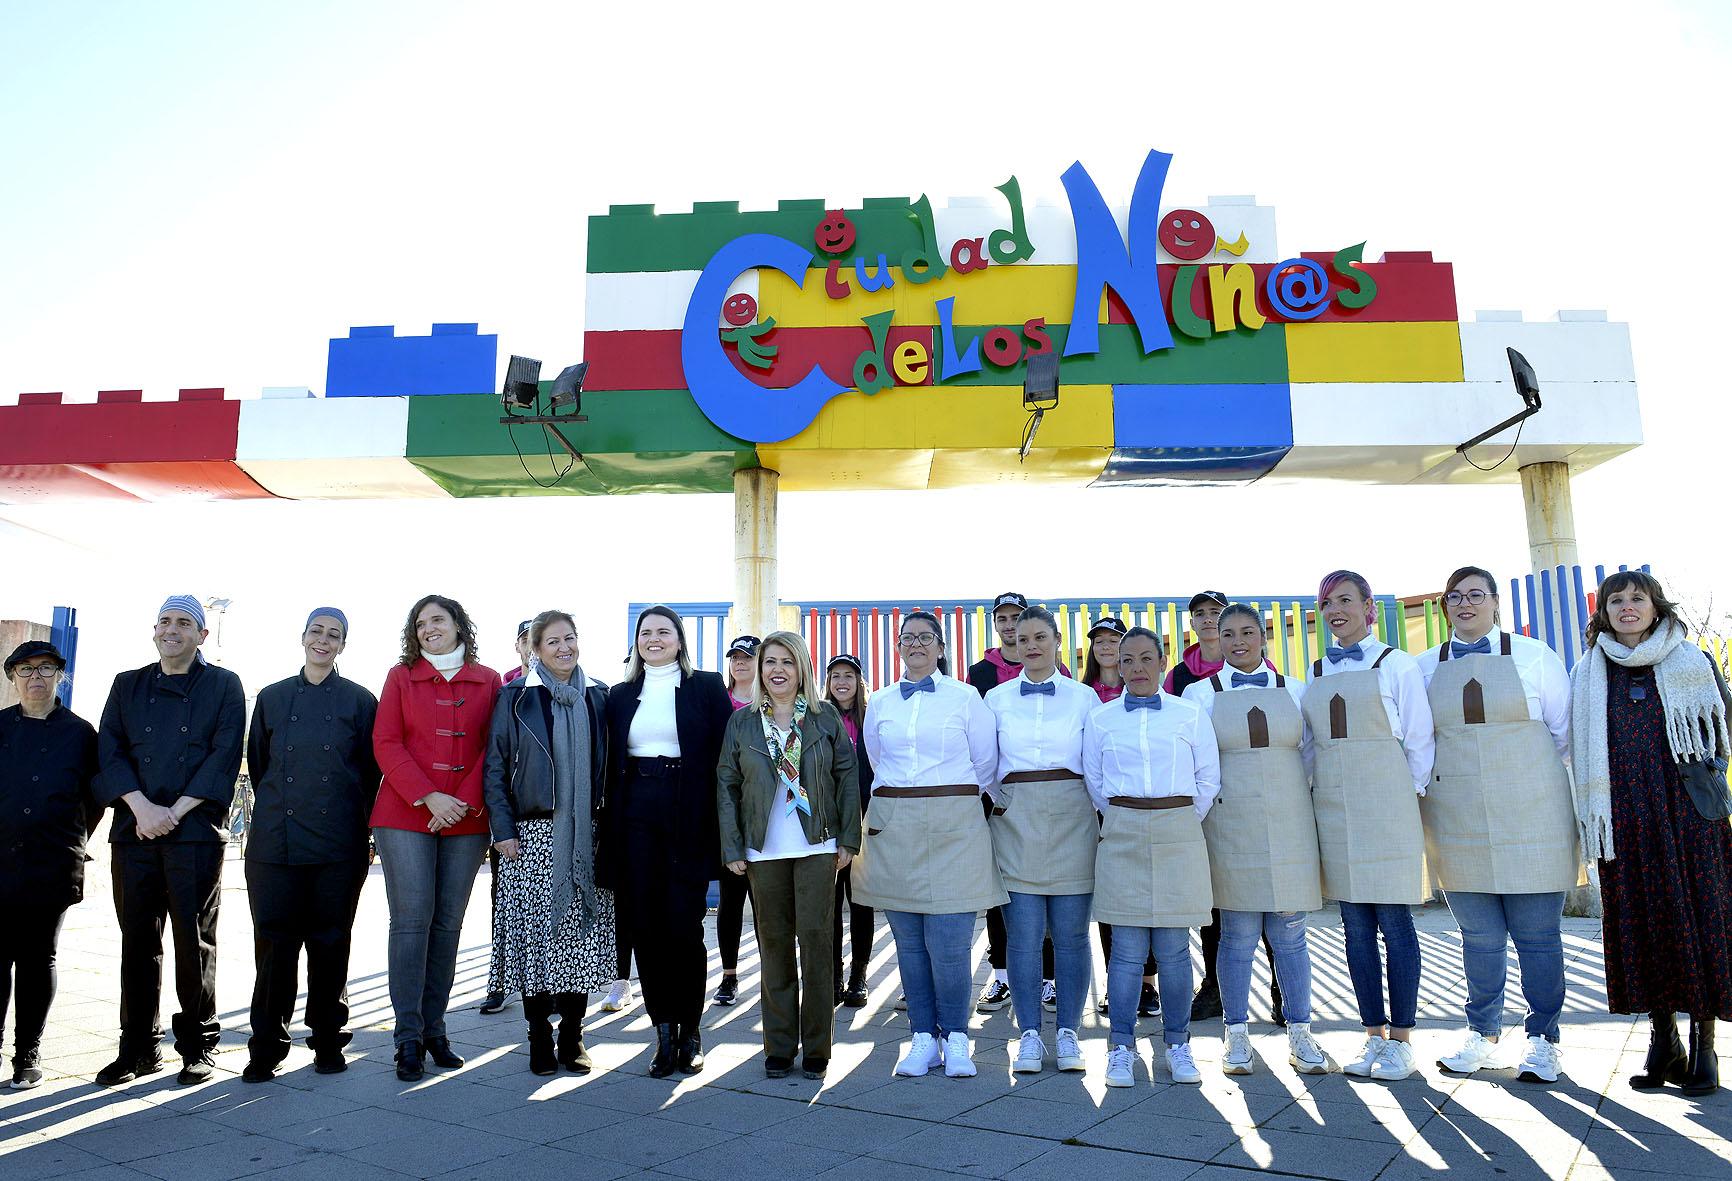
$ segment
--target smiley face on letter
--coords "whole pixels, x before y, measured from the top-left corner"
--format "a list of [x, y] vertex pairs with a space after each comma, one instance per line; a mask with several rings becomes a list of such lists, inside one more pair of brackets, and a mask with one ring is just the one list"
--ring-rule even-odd
[[748, 325], [754, 322], [757, 316], [758, 308], [754, 297], [746, 293], [739, 293], [729, 297], [723, 304], [723, 318], [728, 324], [738, 327]]
[[1159, 244], [1171, 256], [1182, 261], [1196, 261], [1205, 257], [1216, 248], [1216, 233], [1209, 218], [1198, 211], [1186, 209], [1175, 209], [1162, 216], [1157, 235]]
[[828, 255], [841, 255], [852, 249], [856, 241], [856, 229], [843, 209], [827, 210], [823, 220], [815, 228], [814, 239], [819, 251]]

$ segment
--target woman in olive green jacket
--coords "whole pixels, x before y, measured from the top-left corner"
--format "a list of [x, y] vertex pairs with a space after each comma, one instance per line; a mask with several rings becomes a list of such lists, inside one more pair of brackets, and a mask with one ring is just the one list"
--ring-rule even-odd
[[760, 956], [766, 1075], [775, 1079], [791, 1073], [796, 1048], [801, 1048], [804, 1077], [823, 1078], [830, 1057], [834, 1008], [832, 925], [836, 873], [860, 850], [861, 824], [855, 750], [837, 711], [813, 692], [811, 656], [802, 639], [792, 632], [775, 632], [759, 644], [753, 703], [736, 711], [727, 726], [717, 770], [718, 811], [724, 872], [745, 875], [750, 883]]

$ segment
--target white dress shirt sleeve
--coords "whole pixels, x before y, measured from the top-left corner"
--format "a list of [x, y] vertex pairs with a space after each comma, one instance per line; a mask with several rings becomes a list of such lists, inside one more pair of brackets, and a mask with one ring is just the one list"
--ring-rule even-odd
[[[1085, 724], [1082, 756], [1085, 785], [1098, 811], [1104, 813], [1107, 798], [1104, 789], [1103, 731], [1097, 721], [1098, 709], [1091, 712]], [[1116, 706], [1116, 702], [1098, 708], [1103, 709]]]
[[870, 696], [862, 724], [863, 734], [863, 743], [869, 760], [875, 767], [881, 763], [882, 749], [877, 722], [878, 716], [882, 713], [884, 700], [887, 694], [899, 691], [895, 683]]
[[1209, 714], [1199, 709], [1195, 718], [1191, 742], [1195, 767], [1195, 789], [1194, 806], [1200, 819], [1206, 817], [1221, 789], [1219, 752], [1215, 732]]
[[997, 784], [998, 751], [996, 718], [979, 694], [970, 687], [967, 704], [966, 726], [970, 759], [976, 780], [983, 792], [994, 794]]

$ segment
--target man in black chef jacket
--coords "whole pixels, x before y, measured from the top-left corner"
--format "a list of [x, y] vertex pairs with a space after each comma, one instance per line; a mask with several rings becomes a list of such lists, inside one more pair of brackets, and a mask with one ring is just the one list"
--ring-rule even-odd
[[334, 663], [345, 647], [349, 621], [336, 607], [317, 607], [308, 617], [301, 634], [304, 667], [294, 676], [268, 686], [257, 697], [247, 742], [247, 759], [255, 794], [246, 855], [248, 894], [254, 922], [256, 978], [251, 1011], [252, 1036], [243, 1081], [257, 1084], [273, 1077], [292, 1045], [288, 1030], [298, 991], [298, 962], [303, 946], [307, 957], [306, 1021], [316, 1072], [326, 1074], [346, 1070], [343, 1048], [349, 1043], [347, 982], [352, 923], [368, 869], [368, 821], [381, 778], [371, 742], [378, 701], [367, 689], [340, 676]]
[[122, 938], [119, 1056], [96, 1075], [99, 1084], [112, 1086], [161, 1070], [159, 1010], [163, 923], [171, 924], [175, 953], [175, 986], [180, 1007], [172, 1021], [182, 1085], [209, 1078], [219, 1031], [215, 1004], [216, 932], [228, 814], [239, 771], [245, 727], [245, 703], [241, 682], [231, 671], [206, 663], [199, 649], [207, 635], [202, 607], [193, 596], [175, 595], [161, 605], [152, 634], [159, 661], [116, 676], [99, 726], [97, 800], [114, 811], [111, 827], [113, 892]]

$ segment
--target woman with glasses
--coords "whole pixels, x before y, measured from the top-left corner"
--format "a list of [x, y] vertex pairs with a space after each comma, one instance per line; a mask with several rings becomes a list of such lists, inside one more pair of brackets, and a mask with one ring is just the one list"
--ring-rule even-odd
[[[1405, 1079], [1417, 1068], [1409, 1037], [1416, 1022], [1421, 954], [1410, 907], [1426, 902], [1430, 892], [1418, 802], [1431, 780], [1434, 742], [1433, 723], [1423, 678], [1413, 657], [1376, 639], [1371, 633], [1377, 607], [1367, 580], [1353, 571], [1337, 570], [1324, 577], [1318, 590], [1318, 609], [1333, 636], [1306, 689], [1302, 706], [1313, 751], [1313, 801], [1319, 844], [1323, 897], [1339, 901], [1349, 973], [1367, 1038], [1358, 1057], [1344, 1066], [1345, 1073], [1385, 1081]], [[1385, 974], [1390, 987], [1385, 1007]]]
[[[851, 864], [838, 870], [833, 925], [834, 964], [837, 983], [836, 1003], [853, 1008], [864, 1007], [868, 999], [867, 976], [874, 940], [874, 911], [854, 898]], [[862, 817], [867, 811], [873, 782], [873, 770], [863, 743], [863, 727], [869, 695], [861, 662], [852, 654], [843, 653], [832, 658], [826, 668], [822, 699], [835, 708], [854, 746]], [[852, 963], [843, 986], [842, 959], [843, 911], [847, 909]]]
[[972, 936], [978, 912], [1006, 903], [980, 798], [993, 785], [998, 754], [995, 719], [976, 689], [947, 675], [940, 622], [931, 612], [915, 610], [903, 619], [897, 642], [904, 675], [895, 686], [872, 695], [865, 718], [865, 743], [875, 776], [870, 816], [855, 872], [854, 895], [863, 904], [885, 911], [895, 944], [913, 1037], [894, 1074], [916, 1078], [941, 1065], [950, 1078], [976, 1075], [967, 1030]]
[[1527, 1006], [1527, 1049], [1518, 1069], [1523, 1080], [1554, 1083], [1559, 1075], [1558, 1043], [1565, 988], [1561, 919], [1567, 891], [1578, 883], [1581, 865], [1569, 774], [1569, 682], [1562, 660], [1544, 643], [1500, 629], [1496, 582], [1484, 568], [1467, 566], [1450, 574], [1442, 602], [1451, 637], [1418, 657], [1434, 722], [1436, 749], [1432, 782], [1421, 805], [1429, 862], [1461, 930], [1469, 1028], [1462, 1049], [1438, 1060], [1441, 1068], [1462, 1074], [1506, 1064], [1500, 1047], [1509, 944], [1515, 944]]
[[96, 729], [57, 700], [66, 661], [51, 643], [27, 640], [6, 657], [3, 670], [20, 702], [0, 711], [0, 848], [8, 851], [0, 860], [0, 961], [0, 1039], [3, 1035], [8, 999], [15, 989], [17, 1002], [11, 1086], [20, 1090], [38, 1087], [44, 1078], [40, 1063], [41, 1042], [57, 984], [56, 959], [58, 937], [66, 910], [83, 899], [87, 839], [102, 815], [91, 788], [97, 772]]
[[[743, 928], [745, 906], [750, 892], [746, 877], [723, 871], [719, 878], [716, 927], [722, 974], [720, 983], [712, 999], [715, 1005], [726, 1007], [735, 1004], [738, 996], [737, 967]], [[757, 636], [741, 635], [731, 640], [726, 653], [726, 671], [724, 681], [733, 708], [737, 711], [748, 707], [753, 699], [756, 674], [756, 656], [760, 641]]]

